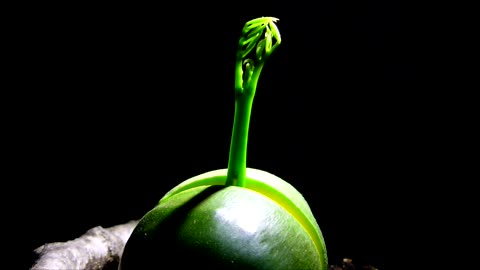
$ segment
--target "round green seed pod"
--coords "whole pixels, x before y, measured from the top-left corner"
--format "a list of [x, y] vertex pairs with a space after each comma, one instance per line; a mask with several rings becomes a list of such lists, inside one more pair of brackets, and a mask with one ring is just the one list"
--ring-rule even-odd
[[246, 168], [246, 187], [226, 186], [227, 169], [217, 170], [202, 174], [183, 182], [168, 192], [152, 210], [142, 217], [126, 244], [119, 268], [123, 270], [140, 269], [185, 269], [192, 267], [199, 269], [273, 269], [277, 270], [288, 269], [327, 269], [327, 257], [323, 236], [309, 206], [302, 195], [290, 184], [270, 173], [256, 169]]

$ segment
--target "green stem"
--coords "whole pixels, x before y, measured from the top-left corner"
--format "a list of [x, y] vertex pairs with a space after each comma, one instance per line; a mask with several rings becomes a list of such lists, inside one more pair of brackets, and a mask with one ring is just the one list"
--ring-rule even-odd
[[246, 160], [248, 136], [250, 118], [253, 101], [253, 97], [242, 95], [237, 97], [235, 103], [235, 110], [234, 123], [231, 141], [230, 150], [227, 178], [227, 185], [232, 185], [241, 187], [245, 186], [246, 164]]
[[[253, 102], [259, 77], [264, 64], [272, 52], [280, 43], [280, 36], [278, 30], [274, 24], [277, 19], [270, 17], [263, 17], [251, 21], [246, 24], [243, 30], [238, 49], [235, 72], [235, 111], [233, 129], [232, 133], [229, 157], [226, 185], [244, 187], [246, 179], [246, 169], [247, 147], [249, 126]], [[276, 38], [276, 44], [272, 43], [272, 38]], [[265, 35], [264, 39], [261, 39], [261, 34]]]

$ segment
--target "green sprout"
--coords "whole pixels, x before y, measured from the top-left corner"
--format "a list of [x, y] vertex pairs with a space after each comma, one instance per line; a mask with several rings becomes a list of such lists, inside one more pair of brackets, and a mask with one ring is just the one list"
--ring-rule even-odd
[[262, 17], [247, 22], [241, 33], [236, 56], [235, 77], [235, 111], [228, 163], [228, 167], [206, 172], [183, 181], [169, 191], [161, 198], [156, 206], [142, 217], [126, 243], [120, 264], [119, 270], [142, 269], [162, 269], [166, 261], [178, 255], [189, 260], [175, 260], [174, 264], [177, 269], [190, 269], [193, 263], [196, 268], [219, 269], [303, 269], [328, 270], [328, 260], [325, 243], [319, 226], [307, 202], [300, 192], [286, 181], [266, 171], [246, 167], [246, 160], [248, 132], [253, 100], [262, 68], [270, 56], [281, 43], [280, 34], [275, 23], [278, 19], [271, 17]]
[[272, 17], [261, 17], [250, 21], [245, 24], [239, 41], [236, 59], [235, 72], [235, 107], [234, 124], [231, 141], [227, 179], [226, 185], [245, 186], [246, 164], [246, 159], [248, 132], [253, 100], [261, 71], [265, 63], [272, 53], [281, 44], [281, 36], [275, 23], [279, 19]]

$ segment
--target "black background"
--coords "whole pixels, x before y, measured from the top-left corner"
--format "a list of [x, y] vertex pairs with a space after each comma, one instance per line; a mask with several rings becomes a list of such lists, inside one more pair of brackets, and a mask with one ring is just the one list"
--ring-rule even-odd
[[[240, 31], [247, 20], [262, 16], [277, 16], [283, 42], [264, 67], [258, 86], [252, 113], [247, 165], [273, 173], [294, 185], [307, 199], [324, 234], [331, 264], [347, 256], [360, 264], [372, 264], [384, 270], [394, 249], [414, 240], [410, 233], [423, 228], [411, 220], [429, 212], [413, 202], [421, 199], [428, 187], [419, 187], [418, 183], [431, 181], [431, 171], [442, 169], [431, 158], [443, 153], [435, 146], [439, 143], [438, 126], [448, 113], [438, 104], [432, 83], [432, 70], [425, 67], [431, 53], [423, 42], [425, 34], [419, 26], [415, 9], [403, 6], [397, 1], [369, 1], [361, 3], [323, 1], [307, 5], [297, 1], [286, 4], [253, 3], [143, 5], [138, 4], [25, 6], [21, 8], [16, 22], [19, 26], [12, 92], [14, 96], [7, 116], [11, 121], [11, 148], [8, 167], [15, 172], [7, 179], [19, 192], [11, 218], [14, 226], [12, 235], [26, 239], [19, 253], [25, 254], [44, 243], [71, 240], [94, 226], [107, 227], [137, 219], [154, 206], [161, 196], [181, 181], [201, 173], [227, 166], [234, 107], [234, 60]], [[439, 86], [445, 78], [434, 78]], [[24, 258], [21, 263], [28, 267], [30, 262]]]

